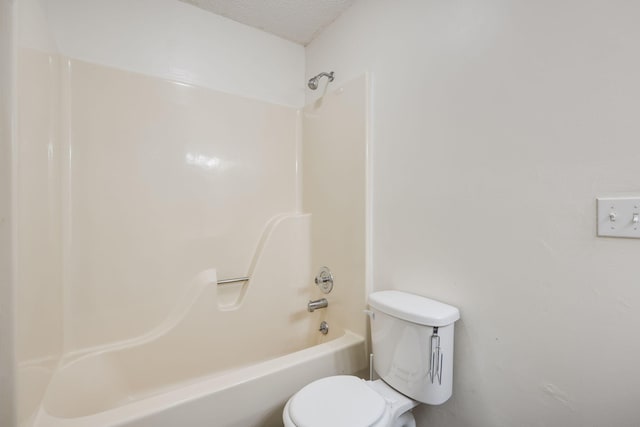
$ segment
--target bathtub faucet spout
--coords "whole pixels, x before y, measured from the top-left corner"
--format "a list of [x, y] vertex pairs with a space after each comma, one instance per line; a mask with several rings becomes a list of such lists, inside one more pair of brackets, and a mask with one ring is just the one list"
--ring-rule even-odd
[[317, 309], [322, 308], [326, 308], [328, 305], [328, 300], [324, 298], [320, 298], [322, 299], [314, 300], [310, 300], [308, 303], [308, 310], [309, 312], [313, 312]]

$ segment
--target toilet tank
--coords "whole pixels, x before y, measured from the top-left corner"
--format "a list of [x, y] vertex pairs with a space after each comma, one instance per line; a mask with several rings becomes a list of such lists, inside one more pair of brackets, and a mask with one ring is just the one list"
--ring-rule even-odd
[[460, 318], [459, 310], [452, 306], [420, 296], [400, 291], [382, 291], [373, 293], [369, 297], [369, 305], [372, 311], [371, 322], [373, 361], [375, 371], [385, 382], [398, 391], [420, 402], [435, 405], [444, 403], [452, 395], [454, 335], [454, 322]]

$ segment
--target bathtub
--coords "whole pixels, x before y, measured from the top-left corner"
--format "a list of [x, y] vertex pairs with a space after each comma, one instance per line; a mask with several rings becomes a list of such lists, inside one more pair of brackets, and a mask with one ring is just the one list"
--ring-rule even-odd
[[[33, 426], [40, 427], [220, 427], [282, 426], [281, 415], [286, 400], [302, 386], [315, 379], [330, 375], [359, 372], [366, 369], [365, 340], [360, 336], [346, 330], [342, 336], [321, 344], [273, 359], [208, 376], [170, 387], [147, 391], [148, 396], [128, 394], [127, 389], [121, 389], [119, 400], [109, 400], [108, 405], [95, 413], [87, 414], [82, 395], [71, 393], [63, 397], [63, 390], [56, 390], [57, 399], [47, 398], [37, 415]], [[92, 374], [84, 371], [82, 365], [70, 364], [64, 374], [72, 377]]]
[[[330, 307], [311, 313], [307, 312], [307, 301], [318, 296], [308, 283], [309, 268], [304, 261], [310, 257], [297, 245], [290, 244], [296, 237], [308, 235], [309, 215], [297, 215], [278, 219], [267, 229], [251, 274], [251, 282], [218, 287], [217, 269], [202, 270], [183, 286], [183, 291], [164, 321], [141, 336], [67, 352], [53, 372], [41, 402], [24, 427], [219, 427], [282, 426], [281, 412], [288, 398], [308, 382], [325, 376], [366, 371], [368, 361], [363, 329], [354, 329], [342, 322], [339, 309], [359, 312], [358, 307], [347, 309], [340, 306], [339, 291], [330, 295]], [[330, 328], [326, 336], [317, 331], [322, 320], [328, 321]]]
[[[237, 289], [219, 290], [216, 271], [212, 269], [202, 272], [194, 278], [166, 320], [143, 336], [67, 354], [55, 370], [40, 406], [28, 426], [38, 427], [220, 427], [281, 426], [281, 411], [287, 399], [306, 383], [324, 376], [364, 371], [367, 365], [365, 341], [361, 335], [347, 330], [331, 317], [331, 307], [308, 314], [306, 309], [309, 293], [290, 290], [286, 303], [295, 302], [288, 309], [276, 310], [279, 296], [267, 283], [259, 269], [253, 271], [261, 286], [238, 285]], [[224, 296], [219, 292], [242, 294], [242, 302], [232, 306], [219, 304]], [[328, 320], [331, 327], [327, 336], [317, 330], [321, 320]]]

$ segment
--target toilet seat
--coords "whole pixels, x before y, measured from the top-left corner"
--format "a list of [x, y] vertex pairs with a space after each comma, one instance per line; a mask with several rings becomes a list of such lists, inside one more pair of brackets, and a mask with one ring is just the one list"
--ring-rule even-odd
[[377, 425], [380, 420], [386, 412], [386, 402], [380, 395], [366, 385], [364, 381], [353, 376], [333, 376], [314, 381], [301, 389], [290, 401], [288, 413], [296, 427], [324, 427], [328, 426], [339, 427], [353, 427], [357, 426], [368, 427]]
[[285, 427], [385, 427], [394, 426], [393, 421], [417, 405], [416, 402], [397, 392], [380, 380], [373, 382], [363, 380], [354, 376], [341, 375], [323, 378], [309, 384], [296, 393], [286, 404], [283, 416]]

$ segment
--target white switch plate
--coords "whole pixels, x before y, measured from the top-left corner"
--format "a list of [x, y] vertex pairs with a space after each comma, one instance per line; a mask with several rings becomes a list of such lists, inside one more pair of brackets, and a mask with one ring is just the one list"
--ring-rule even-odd
[[597, 198], [597, 232], [598, 236], [602, 236], [632, 238], [640, 238], [640, 198], [621, 198]]

